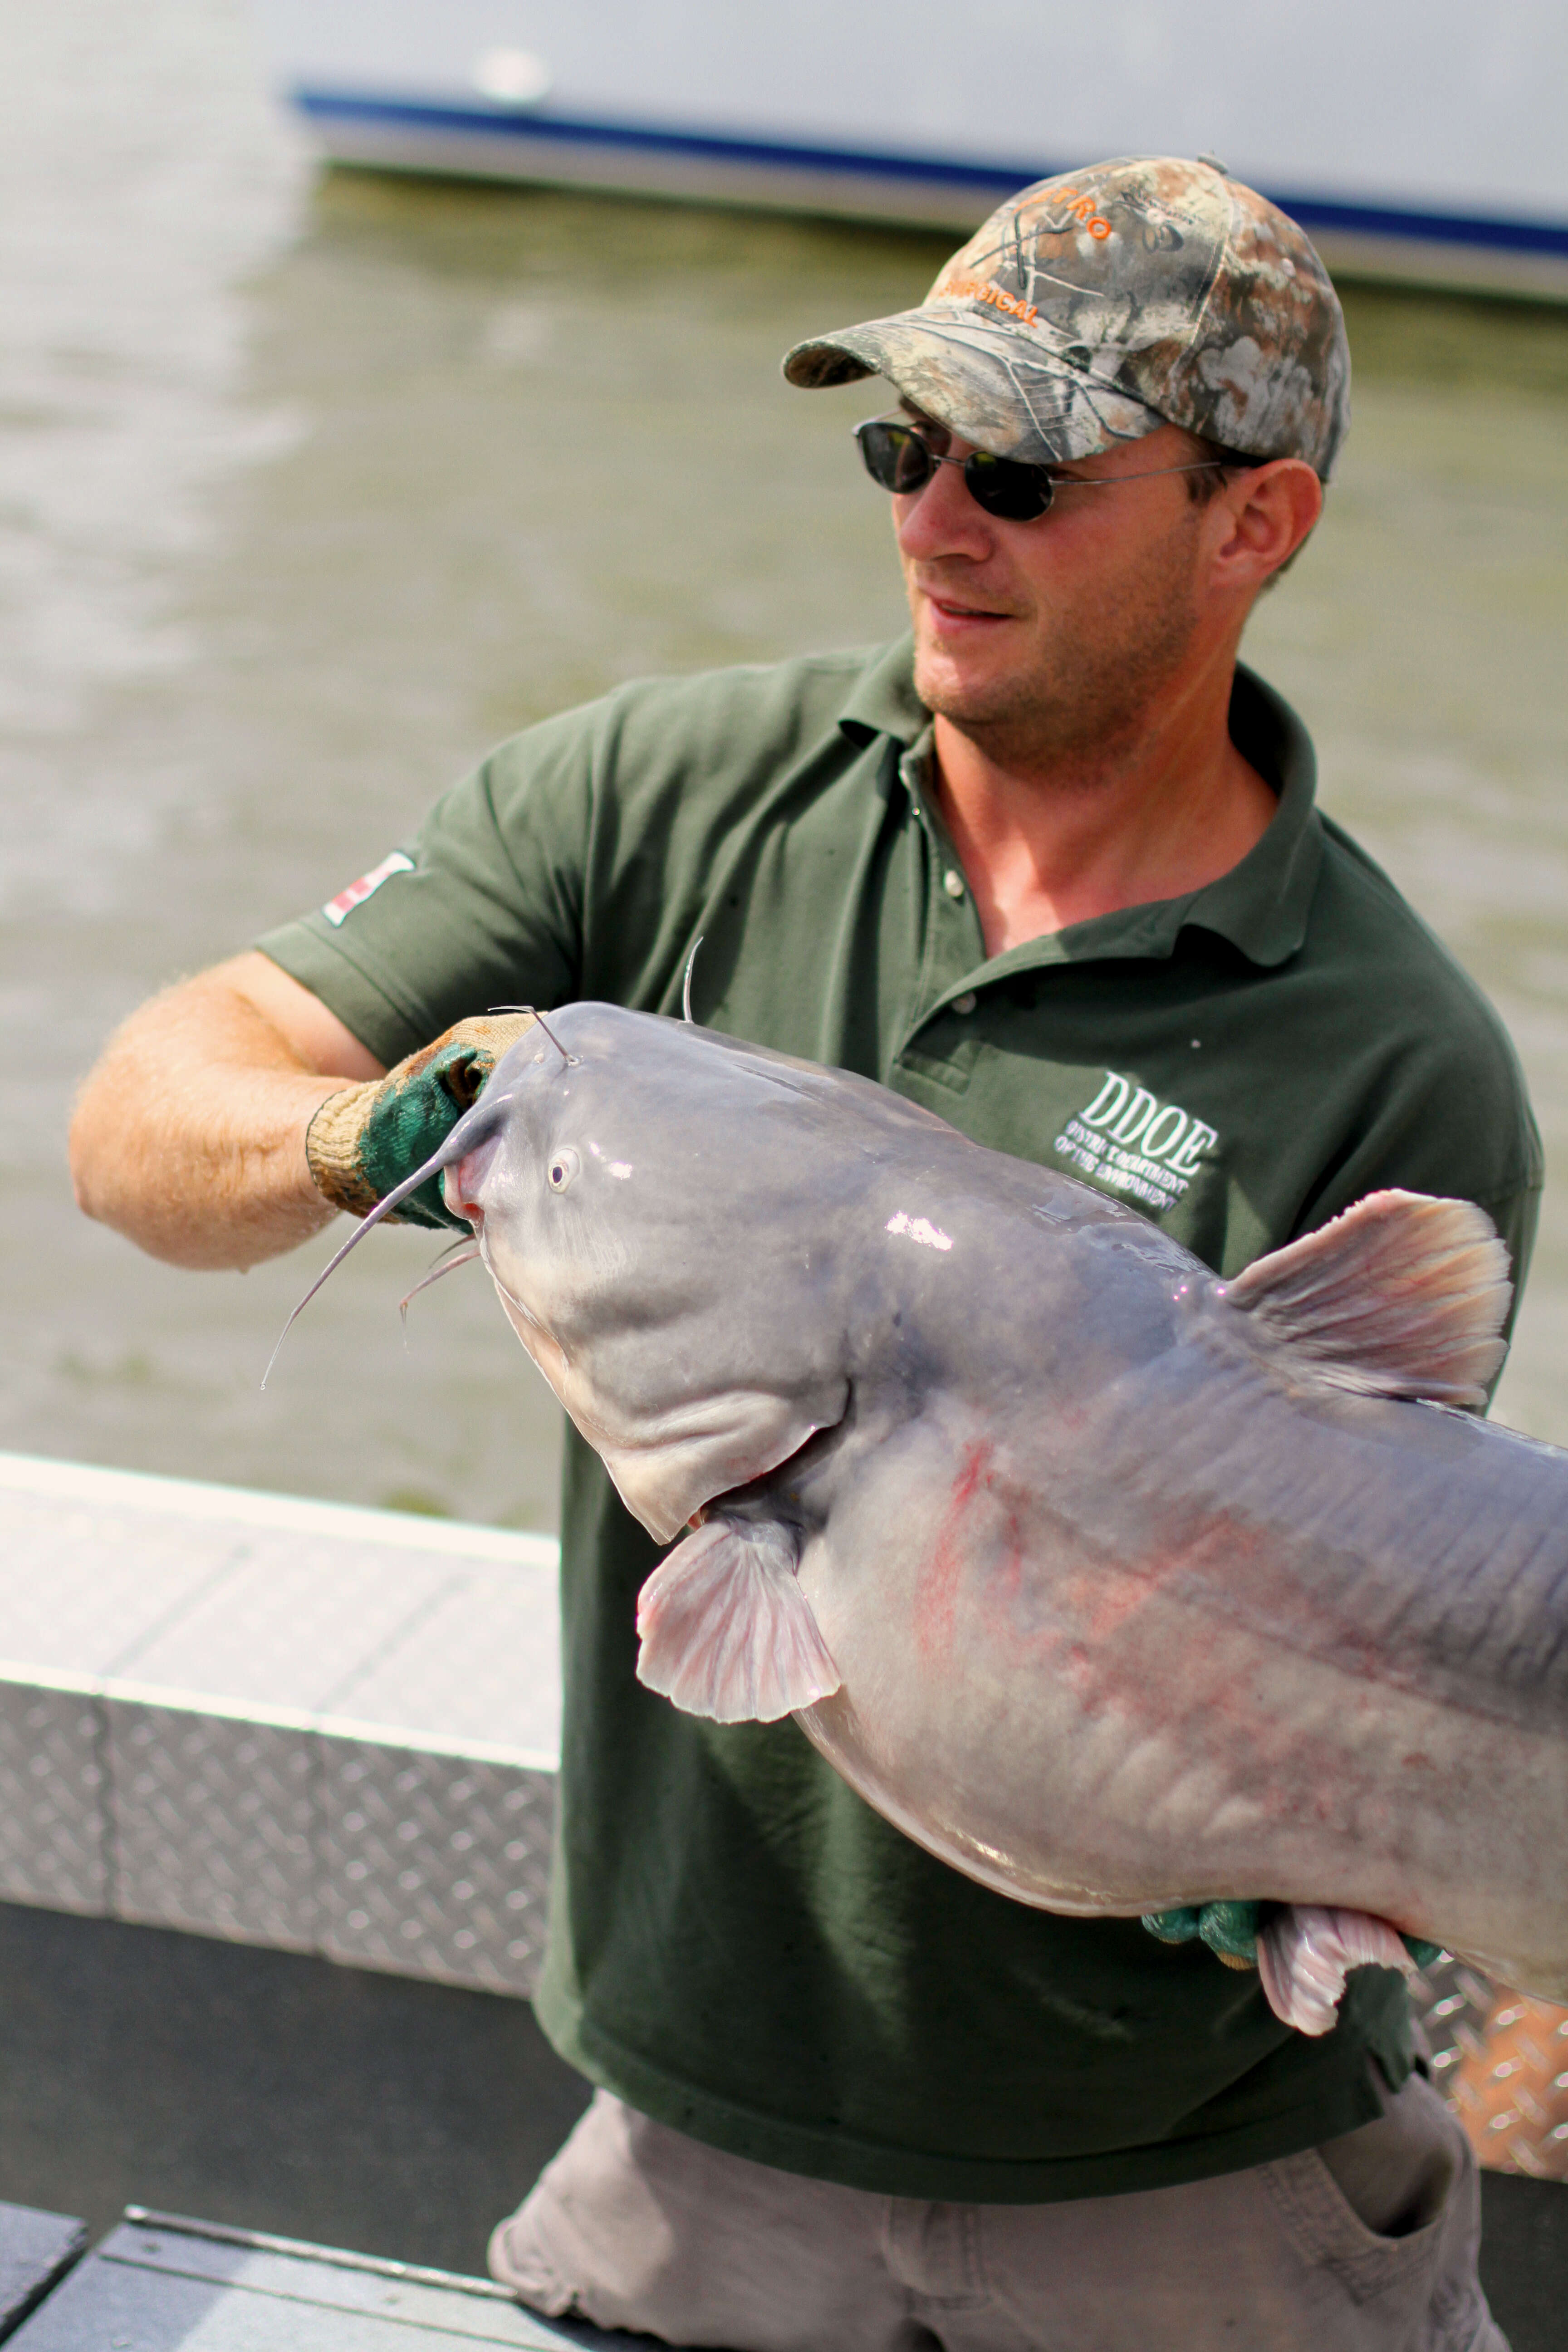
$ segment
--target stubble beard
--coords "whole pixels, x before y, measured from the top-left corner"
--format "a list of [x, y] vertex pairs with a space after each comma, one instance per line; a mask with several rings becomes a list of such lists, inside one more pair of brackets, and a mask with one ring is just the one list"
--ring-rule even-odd
[[1039, 656], [1030, 667], [970, 685], [953, 679], [917, 649], [915, 686], [921, 701], [1004, 770], [1038, 774], [1058, 767], [1081, 785], [1097, 768], [1114, 769], [1126, 747], [1143, 731], [1149, 712], [1183, 667], [1197, 628], [1194, 508], [1136, 569], [1092, 605], [1076, 603], [1051, 631]]

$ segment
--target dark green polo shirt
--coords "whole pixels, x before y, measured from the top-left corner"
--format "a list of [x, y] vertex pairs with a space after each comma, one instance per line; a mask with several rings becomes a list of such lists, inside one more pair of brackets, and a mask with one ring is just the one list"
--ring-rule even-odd
[[[1268, 687], [1238, 670], [1230, 731], [1280, 800], [1272, 825], [1240, 866], [1201, 892], [1079, 924], [987, 961], [970, 891], [923, 785], [929, 735], [907, 646], [629, 688], [510, 740], [441, 803], [374, 890], [271, 933], [259, 943], [388, 1064], [487, 1005], [592, 998], [673, 1013], [696, 938], [695, 1015], [729, 1034], [868, 1074], [931, 1107], [977, 1140], [1077, 1174], [1139, 1207], [1226, 1274], [1384, 1185], [1463, 1196], [1489, 1209], [1523, 1272], [1541, 1181], [1540, 1150], [1519, 1068], [1496, 1015], [1373, 864], [1313, 806], [1313, 752], [1300, 722]], [[565, 1720], [551, 1944], [538, 2011], [562, 2054], [643, 2111], [719, 2146], [801, 2172], [925, 2199], [1029, 2201], [1153, 2187], [1258, 2162], [1350, 2129], [1373, 2114], [1364, 2052], [1398, 2082], [1410, 2064], [1405, 1996], [1393, 1975], [1363, 1971], [1332, 2036], [1309, 2042], [1272, 2018], [1254, 1975], [1227, 1972], [1203, 1947], [1157, 1945], [1135, 1922], [1059, 1919], [984, 1890], [921, 1851], [857, 1798], [791, 1724], [722, 1727], [682, 1715], [635, 1682], [634, 1597], [658, 1556], [585, 1447], [569, 1438], [562, 1526]]]

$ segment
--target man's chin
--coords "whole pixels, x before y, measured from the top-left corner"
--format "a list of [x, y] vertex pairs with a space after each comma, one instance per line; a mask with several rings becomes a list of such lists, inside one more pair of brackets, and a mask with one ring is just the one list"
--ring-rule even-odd
[[917, 641], [913, 679], [917, 695], [927, 709], [961, 727], [968, 724], [981, 726], [1006, 719], [1030, 699], [1024, 683], [1004, 665], [955, 656], [945, 648], [935, 648]]

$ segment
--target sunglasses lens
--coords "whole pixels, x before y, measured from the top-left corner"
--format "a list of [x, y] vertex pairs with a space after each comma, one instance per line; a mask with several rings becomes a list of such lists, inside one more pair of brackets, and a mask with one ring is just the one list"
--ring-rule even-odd
[[964, 465], [964, 479], [972, 497], [987, 512], [999, 519], [1022, 521], [1037, 519], [1047, 511], [1052, 501], [1053, 483], [1046, 469], [975, 451]]
[[933, 472], [932, 459], [919, 436], [910, 427], [875, 420], [854, 428], [867, 470], [881, 488], [895, 494], [907, 494], [921, 488]]
[[[1052, 502], [1053, 482], [1047, 469], [974, 451], [963, 464], [963, 473], [969, 493], [984, 510], [999, 519], [1025, 521], [1046, 514]], [[925, 436], [910, 425], [874, 419], [853, 428], [867, 470], [880, 487], [894, 494], [906, 495], [920, 491], [932, 477], [941, 453], [932, 451]]]

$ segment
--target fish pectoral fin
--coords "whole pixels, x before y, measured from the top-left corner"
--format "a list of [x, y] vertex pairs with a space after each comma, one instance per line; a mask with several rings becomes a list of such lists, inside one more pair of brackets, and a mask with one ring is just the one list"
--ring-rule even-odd
[[830, 1695], [839, 1687], [840, 1677], [796, 1575], [797, 1546], [793, 1533], [775, 1522], [737, 1521], [715, 1515], [669, 1553], [645, 1583], [637, 1600], [638, 1679], [683, 1710], [723, 1723], [775, 1720]]
[[1321, 1229], [1258, 1260], [1221, 1290], [1227, 1304], [1250, 1317], [1264, 1345], [1291, 1366], [1352, 1391], [1480, 1408], [1507, 1352], [1501, 1331], [1511, 1297], [1507, 1252], [1486, 1213], [1472, 1203], [1395, 1191], [1374, 1192]]

